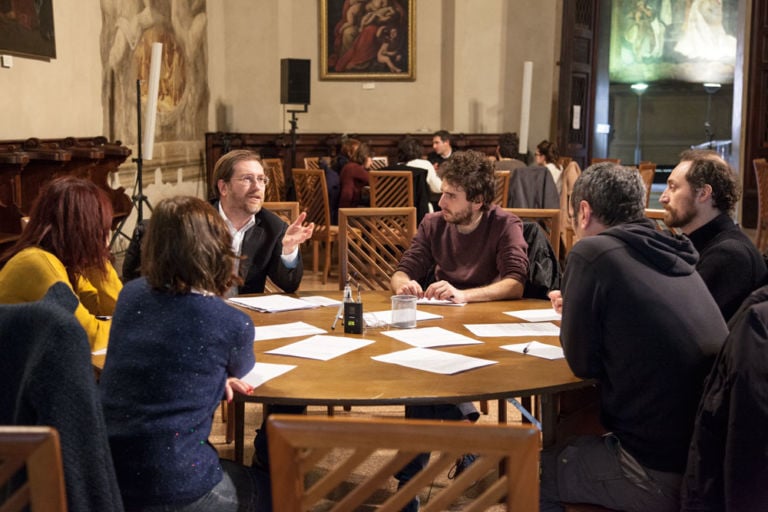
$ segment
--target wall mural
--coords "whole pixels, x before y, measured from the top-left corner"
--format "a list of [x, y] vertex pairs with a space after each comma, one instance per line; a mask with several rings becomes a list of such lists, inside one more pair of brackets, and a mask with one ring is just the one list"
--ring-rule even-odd
[[[146, 106], [152, 42], [163, 43], [155, 142], [202, 140], [207, 129], [207, 108], [209, 97], [207, 85], [207, 44], [206, 29], [207, 21], [205, 0], [101, 0], [103, 23], [101, 37], [101, 47], [103, 68], [102, 101], [104, 108], [104, 131], [111, 140], [118, 139], [129, 145], [137, 142], [136, 97], [136, 79], [141, 80], [142, 117]], [[142, 118], [142, 130], [146, 122]]]
[[611, 81], [627, 83], [644, 81], [675, 80], [690, 82], [707, 82], [732, 83], [736, 56], [737, 0], [613, 0], [609, 73]]

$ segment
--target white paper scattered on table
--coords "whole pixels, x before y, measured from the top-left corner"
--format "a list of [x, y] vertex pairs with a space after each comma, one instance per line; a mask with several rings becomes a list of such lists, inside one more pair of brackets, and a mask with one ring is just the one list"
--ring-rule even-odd
[[500, 348], [523, 354], [542, 358], [550, 360], [563, 359], [564, 355], [562, 347], [541, 343], [537, 341], [533, 341], [528, 343], [513, 344], [507, 345], [502, 345]]
[[536, 309], [513, 311], [504, 312], [504, 314], [518, 318], [519, 318], [528, 322], [541, 322], [561, 320], [561, 314], [557, 313], [551, 308], [546, 308], [544, 309]]
[[255, 297], [238, 297], [230, 298], [229, 301], [241, 306], [263, 312], [277, 312], [313, 308], [318, 307], [314, 304], [307, 301], [283, 295], [267, 295]]
[[426, 348], [435, 347], [460, 345], [481, 344], [482, 342], [440, 327], [427, 327], [421, 328], [384, 331], [382, 334], [392, 337], [398, 340], [416, 347]]
[[339, 306], [342, 302], [338, 300], [322, 296], [306, 296], [301, 298], [301, 300], [312, 303], [314, 305], [323, 307], [330, 306]]
[[304, 322], [298, 322], [260, 326], [255, 326], [255, 334], [254, 341], [283, 338], [326, 333], [327, 331]]
[[[364, 317], [366, 324], [372, 327], [384, 325], [388, 325], [392, 323], [392, 312], [390, 309], [385, 311], [380, 311], [364, 313]], [[416, 310], [416, 318], [417, 322], [423, 320], [439, 319], [444, 317], [442, 315], [434, 314], [419, 310]]]
[[450, 375], [498, 363], [494, 361], [424, 348], [412, 348], [371, 358], [384, 363], [389, 363], [429, 372]]
[[539, 323], [506, 323], [484, 324], [466, 324], [465, 327], [471, 331], [475, 336], [484, 337], [505, 337], [528, 336], [559, 336], [560, 332], [560, 328], [550, 322], [543, 322]]
[[417, 304], [426, 305], [449, 306], [466, 306], [467, 303], [456, 303], [446, 299], [424, 298], [423, 297], [417, 300]]
[[268, 354], [290, 356], [327, 361], [334, 358], [363, 347], [374, 342], [374, 340], [356, 339], [342, 337], [318, 335], [266, 352]]
[[257, 362], [254, 367], [250, 372], [240, 379], [255, 388], [274, 378], [275, 378], [297, 367], [294, 365], [278, 364]]

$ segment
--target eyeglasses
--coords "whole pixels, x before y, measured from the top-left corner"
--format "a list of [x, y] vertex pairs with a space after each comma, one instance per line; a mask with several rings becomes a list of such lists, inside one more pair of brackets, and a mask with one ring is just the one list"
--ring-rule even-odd
[[231, 178], [232, 181], [238, 181], [251, 187], [256, 184], [266, 187], [269, 183], [269, 178], [265, 176], [246, 175], [238, 178]]

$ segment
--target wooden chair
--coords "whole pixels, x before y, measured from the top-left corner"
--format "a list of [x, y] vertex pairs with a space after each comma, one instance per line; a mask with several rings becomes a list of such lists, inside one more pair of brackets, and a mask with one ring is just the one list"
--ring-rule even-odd
[[322, 283], [326, 285], [331, 265], [331, 246], [338, 238], [338, 226], [330, 224], [330, 211], [327, 187], [324, 171], [317, 169], [293, 169], [293, 177], [296, 194], [301, 210], [307, 213], [306, 222], [316, 224], [312, 237], [313, 251], [313, 271], [317, 273], [319, 266], [319, 253], [320, 245], [324, 245], [324, 263], [322, 273]]
[[510, 180], [510, 170], [494, 170], [495, 180], [495, 194], [493, 203], [503, 208], [507, 208], [508, 203]]
[[621, 160], [616, 158], [592, 158], [589, 165], [593, 165], [597, 163], [608, 162], [619, 164], [621, 163]]
[[285, 201], [273, 202], [267, 201], [262, 204], [264, 208], [277, 215], [288, 224], [292, 223], [298, 218], [300, 211], [299, 203], [295, 201]]
[[[66, 495], [61, 450], [58, 433], [55, 428], [40, 426], [0, 426], [0, 489], [4, 489], [6, 501], [0, 502], [0, 509], [4, 511], [16, 511], [29, 509], [34, 512], [67, 512]], [[12, 478], [26, 466], [26, 480], [17, 487], [7, 487]]]
[[370, 207], [375, 208], [404, 207], [410, 207], [414, 206], [413, 174], [408, 171], [377, 171], [371, 170], [369, 174]]
[[385, 168], [389, 166], [388, 156], [375, 156], [371, 158], [372, 161], [370, 170], [380, 170]]
[[307, 169], [318, 169], [320, 168], [319, 163], [319, 158], [321, 157], [305, 157], [304, 160], [304, 168]]
[[755, 239], [755, 245], [761, 253], [764, 253], [768, 247], [768, 163], [765, 158], [753, 159], [753, 164], [757, 186], [758, 198], [758, 212], [757, 227]]
[[514, 214], [523, 219], [538, 221], [540, 225], [543, 223], [549, 237], [550, 244], [551, 244], [557, 259], [559, 260], [560, 236], [561, 231], [560, 226], [560, 219], [561, 211], [558, 209], [535, 209], [513, 208], [505, 208], [505, 210]]
[[[478, 454], [478, 459], [458, 477], [441, 489], [435, 486], [431, 488], [429, 501], [421, 505], [422, 512], [446, 510], [470, 487], [479, 495], [471, 499], [465, 510], [484, 510], [504, 499], [508, 510], [538, 510], [539, 483], [539, 435], [537, 430], [525, 427], [381, 418], [310, 417], [274, 415], [267, 422], [271, 468], [272, 495], [280, 498], [281, 510], [291, 512], [312, 510], [321, 501], [327, 504], [328, 499], [334, 502], [328, 510], [337, 511], [364, 510], [363, 505], [384, 495], [385, 502], [376, 506], [377, 512], [394, 512], [400, 510], [434, 480], [436, 476], [446, 473], [458, 457], [465, 453]], [[433, 452], [428, 466], [400, 489], [390, 495], [392, 476], [417, 454], [426, 451]], [[364, 475], [352, 472], [362, 463], [376, 467]], [[481, 480], [491, 481], [487, 487], [475, 483]], [[500, 463], [504, 471], [499, 476]]]
[[268, 158], [262, 160], [265, 174], [270, 180], [265, 193], [265, 201], [274, 202], [279, 202], [285, 200], [285, 178], [282, 159], [276, 158]]
[[389, 290], [390, 279], [405, 251], [409, 247], [416, 230], [416, 208], [339, 208], [339, 288], [343, 289], [349, 275], [366, 290]]
[[651, 194], [651, 189], [653, 182], [656, 170], [656, 164], [651, 162], [641, 162], [638, 167], [638, 171], [643, 181], [646, 190], [645, 207], [648, 208]]
[[581, 173], [581, 169], [576, 161], [571, 161], [564, 169], [562, 176], [562, 186], [560, 196], [560, 216], [561, 240], [564, 248], [563, 255], [563, 260], [573, 245], [574, 232], [572, 226], [572, 218], [569, 203], [575, 181], [577, 180]]
[[664, 221], [664, 217], [666, 212], [664, 209], [651, 209], [645, 208], [645, 216], [650, 219], [654, 221], [657, 230], [661, 231], [668, 230], [675, 234], [682, 234], [682, 231], [678, 228], [673, 228], [666, 225]]

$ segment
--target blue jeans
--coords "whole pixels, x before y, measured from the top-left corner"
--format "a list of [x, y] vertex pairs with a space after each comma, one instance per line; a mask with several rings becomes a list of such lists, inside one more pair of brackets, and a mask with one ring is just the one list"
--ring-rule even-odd
[[219, 459], [223, 472], [223, 478], [214, 488], [200, 498], [193, 502], [185, 504], [144, 506], [145, 507], [126, 507], [126, 512], [267, 512], [271, 511], [271, 496], [270, 483], [268, 474], [257, 468], [250, 468], [225, 459]]

